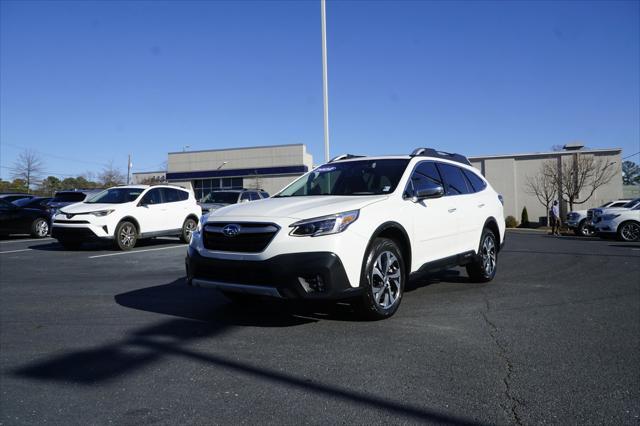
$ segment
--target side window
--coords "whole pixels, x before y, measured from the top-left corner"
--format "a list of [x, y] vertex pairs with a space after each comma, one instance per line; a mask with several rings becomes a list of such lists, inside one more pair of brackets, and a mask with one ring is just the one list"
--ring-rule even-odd
[[241, 203], [243, 201], [249, 201], [251, 200], [249, 192], [243, 192], [240, 198]]
[[161, 188], [161, 189], [163, 193], [164, 202], [167, 203], [177, 202], [180, 201], [179, 198], [178, 190], [177, 189], [169, 188]]
[[150, 191], [146, 193], [141, 202], [143, 204], [153, 205], [162, 203], [161, 188], [155, 188], [150, 190]]
[[256, 192], [250, 192], [250, 200], [252, 201], [261, 199], [258, 193]]
[[189, 196], [189, 193], [185, 191], [176, 189], [176, 191], [178, 195], [178, 200], [180, 201], [184, 201], [188, 200]]
[[460, 168], [449, 164], [442, 163], [438, 163], [437, 167], [444, 179], [446, 195], [457, 195], [466, 194], [472, 192], [468, 187], [467, 182]]
[[265, 192], [266, 191], [261, 191], [260, 194], [262, 197], [263, 198], [268, 198], [270, 197], [269, 193]]
[[429, 161], [425, 161], [418, 164], [411, 178], [410, 183], [410, 190], [412, 196], [414, 191], [422, 186], [427, 182], [434, 184], [443, 185], [442, 179], [434, 163]]
[[466, 169], [461, 169], [471, 185], [471, 186], [475, 192], [479, 192], [485, 189], [487, 185], [485, 181], [479, 177], [476, 173]]

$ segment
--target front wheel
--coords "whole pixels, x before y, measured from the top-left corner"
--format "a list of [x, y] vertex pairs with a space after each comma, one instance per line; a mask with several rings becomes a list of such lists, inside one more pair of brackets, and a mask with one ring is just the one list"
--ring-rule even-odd
[[595, 231], [587, 224], [586, 219], [581, 221], [577, 229], [577, 235], [581, 236], [590, 237], [595, 235]]
[[42, 218], [38, 218], [32, 223], [31, 230], [31, 236], [35, 238], [42, 238], [46, 237], [49, 232], [49, 226], [48, 221]]
[[618, 229], [618, 236], [620, 240], [628, 242], [640, 241], [640, 223], [632, 221], [628, 221], [621, 224]]
[[401, 302], [406, 278], [406, 272], [402, 254], [397, 244], [392, 240], [384, 238], [377, 238], [367, 252], [364, 273], [360, 284], [365, 290], [359, 305], [360, 310], [364, 317], [371, 320], [378, 320], [391, 317], [397, 310]]
[[137, 241], [137, 230], [135, 226], [130, 222], [124, 221], [119, 224], [116, 228], [115, 235], [115, 239], [116, 245], [119, 249], [124, 251], [132, 249], [135, 245]]
[[497, 268], [498, 250], [497, 240], [493, 232], [489, 229], [485, 228], [482, 234], [477, 254], [472, 262], [465, 266], [471, 280], [475, 282], [490, 282], [495, 276]]
[[182, 227], [182, 231], [180, 237], [181, 241], [185, 243], [190, 243], [191, 237], [193, 233], [197, 227], [197, 223], [195, 219], [191, 218], [187, 218], [184, 222]]

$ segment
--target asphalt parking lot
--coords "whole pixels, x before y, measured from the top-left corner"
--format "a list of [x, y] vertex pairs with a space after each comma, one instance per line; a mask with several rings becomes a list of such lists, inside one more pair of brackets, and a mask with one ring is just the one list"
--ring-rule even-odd
[[0, 424], [338, 424], [436, 423], [485, 424], [637, 424], [640, 420], [640, 245], [571, 237], [556, 238], [539, 233], [509, 232], [507, 245], [501, 254], [497, 279], [485, 285], [468, 283], [462, 270], [450, 270], [412, 282], [397, 314], [387, 321], [359, 322], [348, 306], [287, 307], [273, 302], [238, 308], [214, 290], [185, 287], [183, 279], [185, 246], [172, 239], [151, 241], [126, 254], [101, 245], [67, 253], [53, 240], [16, 239], [0, 241], [0, 391]]

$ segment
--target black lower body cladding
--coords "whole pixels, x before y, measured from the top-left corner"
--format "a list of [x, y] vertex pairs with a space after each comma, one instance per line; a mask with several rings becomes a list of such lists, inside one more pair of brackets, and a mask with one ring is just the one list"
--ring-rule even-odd
[[218, 284], [227, 284], [234, 285], [249, 292], [253, 289], [275, 289], [280, 297], [287, 299], [320, 299], [335, 300], [344, 299], [355, 296], [360, 293], [361, 289], [351, 287], [342, 263], [335, 254], [328, 252], [295, 253], [279, 255], [267, 260], [258, 261], [214, 259], [202, 256], [194, 249], [189, 247], [186, 262], [187, 275], [189, 283], [213, 283], [212, 288]]

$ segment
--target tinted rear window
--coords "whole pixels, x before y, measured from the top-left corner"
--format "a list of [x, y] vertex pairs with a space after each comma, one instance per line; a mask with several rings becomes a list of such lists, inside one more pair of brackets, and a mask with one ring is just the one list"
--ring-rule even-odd
[[55, 198], [51, 201], [56, 202], [81, 202], [86, 198], [86, 194], [81, 192], [59, 192], [55, 194]]
[[446, 195], [457, 195], [466, 194], [472, 191], [468, 188], [466, 180], [460, 168], [449, 164], [438, 163], [437, 166], [445, 182]]
[[486, 186], [486, 182], [482, 179], [475, 173], [469, 170], [465, 169], [461, 169], [471, 185], [471, 186], [475, 192], [479, 192], [485, 189], [487, 185]]

